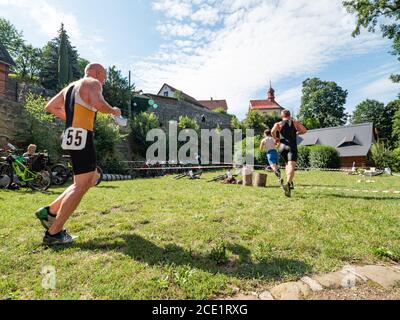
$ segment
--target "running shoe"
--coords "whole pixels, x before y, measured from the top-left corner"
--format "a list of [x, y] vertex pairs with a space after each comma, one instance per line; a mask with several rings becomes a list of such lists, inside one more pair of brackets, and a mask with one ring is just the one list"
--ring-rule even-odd
[[291, 197], [291, 189], [289, 185], [290, 184], [286, 184], [285, 186], [284, 184], [284, 188], [285, 196], [289, 198]]
[[69, 244], [75, 241], [78, 237], [74, 236], [72, 236], [65, 230], [64, 230], [59, 233], [54, 235], [50, 235], [47, 231], [43, 239], [43, 244], [48, 246], [55, 245], [64, 245]]
[[56, 217], [51, 216], [49, 213], [49, 209], [48, 207], [44, 207], [44, 208], [39, 209], [35, 214], [37, 218], [38, 218], [42, 225], [48, 231], [56, 220]]
[[294, 190], [295, 189], [294, 184], [293, 182], [289, 184], [291, 190]]

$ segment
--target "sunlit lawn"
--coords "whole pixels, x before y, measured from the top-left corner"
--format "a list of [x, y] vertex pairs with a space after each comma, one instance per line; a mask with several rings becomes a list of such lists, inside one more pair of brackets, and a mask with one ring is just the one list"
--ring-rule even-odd
[[[47, 194], [25, 191], [0, 191], [0, 298], [7, 299], [208, 299], [230, 295], [234, 286], [245, 290], [256, 291], [281, 281], [296, 280], [307, 274], [330, 271], [349, 263], [362, 264], [388, 261], [376, 254], [378, 247], [396, 252], [400, 246], [400, 195], [390, 194], [361, 193], [303, 188], [303, 186], [330, 186], [366, 190], [400, 190], [400, 178], [385, 176], [368, 179], [337, 173], [301, 172], [296, 181], [297, 188], [292, 199], [285, 198], [272, 175], [267, 189], [245, 187], [206, 182], [216, 173], [208, 174], [198, 181], [182, 180], [177, 181], [170, 177], [122, 182], [106, 183], [90, 192], [67, 226], [71, 233], [81, 236], [75, 244], [65, 247], [46, 248], [41, 245], [43, 230], [33, 216], [34, 211], [54, 199], [63, 189], [53, 189]], [[55, 290], [43, 290], [41, 268], [49, 264], [56, 268], [57, 284]], [[365, 183], [371, 179], [375, 183]]]

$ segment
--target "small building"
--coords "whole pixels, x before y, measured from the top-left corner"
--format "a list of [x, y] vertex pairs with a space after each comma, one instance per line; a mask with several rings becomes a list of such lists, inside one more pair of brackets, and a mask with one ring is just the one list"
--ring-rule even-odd
[[369, 165], [368, 158], [372, 146], [376, 141], [376, 137], [373, 123], [364, 123], [366, 124], [351, 125], [338, 127], [326, 128], [314, 130], [309, 130], [306, 135], [298, 136], [298, 144], [306, 146], [323, 145], [332, 146], [339, 152], [341, 160], [341, 167], [352, 167], [354, 163], [358, 167], [364, 167]]
[[228, 105], [226, 100], [215, 100], [212, 98], [209, 100], [199, 100], [200, 103], [208, 109], [212, 111], [214, 110], [221, 109], [225, 111], [226, 113], [228, 110]]
[[9, 79], [9, 75], [10, 67], [15, 65], [15, 64], [12, 58], [2, 43], [0, 43], [0, 98], [5, 98], [7, 94], [7, 91]]
[[250, 108], [249, 106], [250, 111], [255, 110], [261, 112], [265, 114], [276, 116], [279, 116], [280, 114], [284, 109], [276, 100], [275, 97], [275, 91], [272, 87], [272, 85], [271, 84], [267, 94], [267, 99], [265, 100], [251, 100], [250, 103]]
[[190, 96], [182, 91], [175, 88], [167, 84], [164, 84], [160, 90], [157, 95], [162, 96], [168, 98], [175, 98], [179, 100], [182, 100], [195, 105], [205, 108], [201, 103], [194, 98]]

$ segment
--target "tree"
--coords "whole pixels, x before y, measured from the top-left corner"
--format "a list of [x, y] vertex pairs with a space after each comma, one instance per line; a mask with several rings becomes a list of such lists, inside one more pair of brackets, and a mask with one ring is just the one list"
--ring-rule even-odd
[[130, 138], [130, 143], [134, 154], [140, 158], [145, 159], [146, 157], [146, 152], [148, 148], [152, 145], [152, 142], [147, 142], [146, 140], [147, 134], [150, 130], [159, 128], [160, 124], [159, 119], [154, 113], [141, 112], [133, 116], [130, 123], [132, 131]]
[[347, 115], [344, 107], [348, 94], [347, 90], [344, 90], [334, 82], [323, 81], [318, 78], [309, 78], [303, 82], [303, 94], [301, 102], [300, 112], [299, 116], [300, 120], [306, 123], [312, 124], [314, 128], [324, 128], [344, 125], [347, 120]]
[[18, 56], [20, 49], [24, 42], [23, 37], [23, 33], [17, 30], [14, 25], [11, 24], [10, 21], [6, 20], [7, 19], [0, 18], [0, 41], [5, 47], [12, 57], [15, 58]]
[[108, 69], [107, 74], [107, 79], [103, 89], [103, 93], [106, 100], [113, 106], [118, 107], [123, 111], [124, 115], [128, 115], [132, 96], [132, 93], [134, 89], [134, 85], [129, 86], [129, 82], [127, 78], [122, 76], [122, 72], [115, 67], [117, 66], [113, 66]]
[[40, 73], [41, 84], [47, 89], [55, 90], [59, 88], [58, 82], [59, 84], [58, 75], [58, 49], [59, 47], [56, 39], [51, 40], [53, 41], [48, 42], [45, 46], [42, 51], [42, 67]]
[[177, 99], [178, 101], [182, 101], [184, 100], [184, 96], [182, 91], [178, 90], [176, 90], [173, 94], [173, 98]]
[[78, 58], [78, 62], [79, 78], [84, 77], [85, 73], [85, 70], [86, 66], [90, 64], [90, 61], [87, 60], [83, 58]]
[[81, 77], [81, 72], [78, 64], [79, 56], [76, 50], [72, 45], [69, 39], [67, 32], [62, 24], [57, 37], [47, 43], [43, 49], [43, 57], [42, 55], [43, 66], [40, 75], [42, 85], [48, 89], [56, 90], [61, 88], [72, 81], [77, 80]]
[[[393, 41], [392, 49], [393, 48], [392, 54], [398, 57], [399, 62], [400, 60], [400, 26], [398, 22], [400, 19], [400, 0], [352, 0], [350, 1], [344, 1], [343, 4], [349, 12], [357, 16], [357, 22], [356, 27], [352, 35], [355, 37], [359, 35], [363, 27], [370, 32], [375, 32], [378, 24], [380, 23], [380, 27], [383, 37], [387, 38]], [[400, 75], [391, 75], [392, 82], [400, 83]]]
[[61, 30], [59, 31], [60, 43], [59, 47], [58, 66], [58, 82], [60, 86], [64, 86], [68, 84], [72, 79], [72, 75], [70, 71], [69, 55], [68, 48], [68, 37], [64, 29], [64, 25], [62, 23]]
[[255, 110], [251, 110], [247, 115], [246, 119], [243, 122], [244, 129], [252, 129], [255, 131], [255, 135], [259, 135], [259, 136], [263, 135], [263, 133], [267, 128], [267, 119], [266, 115], [260, 112]]
[[393, 104], [389, 104], [385, 106], [385, 104], [375, 100], [370, 100], [368, 99], [358, 104], [351, 118], [351, 123], [356, 124], [364, 123], [368, 122], [372, 122], [379, 133], [379, 137], [383, 139], [390, 139], [392, 134], [393, 118], [397, 107]]
[[41, 60], [42, 56], [42, 52], [40, 48], [35, 48], [31, 45], [22, 44], [20, 51], [15, 61], [16, 63], [15, 71], [19, 79], [26, 81], [36, 81], [38, 80], [42, 64]]
[[395, 114], [393, 119], [392, 128], [392, 135], [393, 141], [396, 146], [400, 148], [400, 107]]

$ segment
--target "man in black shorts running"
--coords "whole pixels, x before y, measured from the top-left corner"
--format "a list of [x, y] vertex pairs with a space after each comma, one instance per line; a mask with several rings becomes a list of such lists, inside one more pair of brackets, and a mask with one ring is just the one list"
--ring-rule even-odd
[[281, 155], [285, 161], [286, 165], [287, 183], [284, 187], [285, 195], [290, 198], [291, 195], [291, 191], [294, 187], [293, 183], [298, 157], [297, 134], [303, 135], [303, 134], [307, 133], [307, 129], [298, 121], [292, 119], [291, 114], [289, 110], [285, 110], [281, 112], [282, 121], [276, 124], [272, 130], [272, 135], [279, 146], [279, 151]]
[[66, 244], [73, 242], [76, 238], [69, 235], [64, 226], [67, 221], [76, 209], [84, 196], [96, 183], [98, 178], [96, 170], [96, 156], [94, 144], [94, 127], [97, 112], [113, 115], [117, 117], [121, 115], [121, 110], [110, 106], [105, 100], [102, 94], [102, 88], [106, 79], [106, 70], [99, 64], [94, 63], [88, 65], [85, 70], [85, 77], [71, 84], [47, 103], [46, 111], [65, 121], [66, 125], [62, 138], [62, 149], [69, 152], [73, 166], [74, 182], [64, 193], [48, 206], [37, 210], [36, 215], [46, 230], [43, 241], [45, 245]]

